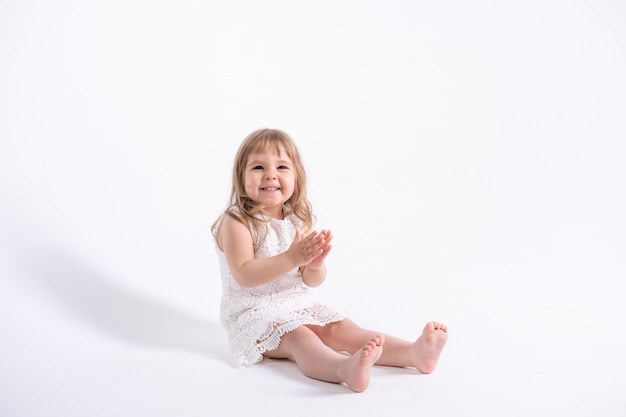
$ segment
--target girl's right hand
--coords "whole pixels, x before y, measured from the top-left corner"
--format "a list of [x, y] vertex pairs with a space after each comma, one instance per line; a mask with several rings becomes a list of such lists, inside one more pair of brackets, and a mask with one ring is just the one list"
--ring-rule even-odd
[[300, 267], [304, 266], [308, 264], [323, 253], [323, 248], [326, 243], [324, 235], [315, 231], [303, 236], [300, 230], [296, 228], [296, 234], [293, 242], [287, 252], [292, 258], [297, 266]]

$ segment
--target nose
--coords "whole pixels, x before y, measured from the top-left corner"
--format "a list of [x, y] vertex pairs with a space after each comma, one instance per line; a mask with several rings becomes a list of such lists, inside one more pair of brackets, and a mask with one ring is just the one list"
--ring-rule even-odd
[[277, 178], [276, 171], [275, 169], [268, 169], [266, 172], [266, 179], [275, 179]]

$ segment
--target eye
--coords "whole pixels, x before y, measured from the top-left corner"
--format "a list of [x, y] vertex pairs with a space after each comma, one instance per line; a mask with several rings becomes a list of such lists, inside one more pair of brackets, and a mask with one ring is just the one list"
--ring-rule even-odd
[[257, 165], [252, 168], [254, 170], [260, 170], [264, 168], [260, 165]]
[[288, 166], [282, 165], [277, 167], [279, 168], [277, 169], [282, 170], [288, 170], [289, 168]]

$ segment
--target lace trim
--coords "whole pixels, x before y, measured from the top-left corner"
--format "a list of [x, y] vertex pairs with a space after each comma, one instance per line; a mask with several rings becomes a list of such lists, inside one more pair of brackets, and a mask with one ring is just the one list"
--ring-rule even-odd
[[282, 337], [286, 334], [304, 325], [315, 325], [324, 326], [331, 323], [343, 320], [346, 317], [335, 312], [331, 318], [323, 321], [307, 320], [295, 320], [290, 322], [279, 324], [274, 324], [274, 329], [267, 338], [261, 341], [257, 341], [254, 345], [234, 358], [236, 364], [241, 367], [245, 367], [253, 365], [262, 361], [264, 357], [263, 353], [277, 349], [280, 345]]

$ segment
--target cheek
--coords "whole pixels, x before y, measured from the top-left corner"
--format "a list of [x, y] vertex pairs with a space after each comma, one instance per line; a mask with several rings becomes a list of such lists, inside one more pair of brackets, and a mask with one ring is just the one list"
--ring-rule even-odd
[[248, 173], [244, 178], [244, 185], [246, 185], [246, 186], [254, 184], [257, 180], [254, 174]]
[[244, 189], [247, 194], [250, 194], [252, 190], [254, 187], [254, 180], [252, 177], [248, 176], [246, 176], [243, 183]]

